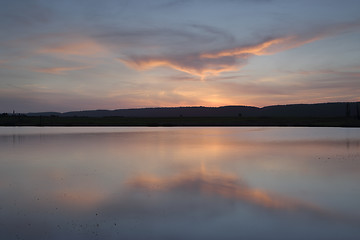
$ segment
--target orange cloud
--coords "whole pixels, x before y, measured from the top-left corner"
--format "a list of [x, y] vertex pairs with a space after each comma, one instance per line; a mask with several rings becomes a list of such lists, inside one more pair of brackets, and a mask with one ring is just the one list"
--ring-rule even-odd
[[43, 54], [54, 54], [67, 55], [88, 56], [95, 55], [103, 52], [106, 51], [104, 47], [97, 43], [93, 41], [89, 40], [84, 40], [82, 41], [65, 44], [55, 44], [44, 47], [38, 50], [37, 52]]
[[172, 68], [176, 70], [184, 72], [204, 79], [206, 76], [217, 75], [222, 72], [229, 71], [234, 71], [238, 69], [234, 62], [234, 59], [229, 58], [227, 59], [223, 58], [211, 59], [204, 59], [200, 60], [197, 56], [187, 56], [183, 57], [170, 58], [162, 57], [150, 57], [152, 58], [144, 57], [134, 57], [131, 59], [118, 59], [122, 62], [129, 67], [138, 70], [145, 70], [157, 67], [163, 66]]
[[262, 55], [263, 55], [267, 48], [268, 49], [271, 45], [281, 44], [289, 40], [292, 37], [288, 37], [284, 38], [281, 38], [273, 39], [266, 41], [262, 42], [262, 43], [250, 46], [241, 47], [237, 47], [224, 50], [212, 53], [206, 53], [201, 55], [201, 58], [215, 58], [227, 56], [240, 56], [245, 54]]
[[129, 67], [138, 70], [145, 70], [161, 66], [169, 67], [179, 71], [185, 72], [199, 77], [203, 79], [208, 76], [215, 76], [223, 72], [234, 71], [246, 63], [247, 59], [252, 56], [268, 55], [294, 48], [319, 39], [321, 37], [317, 37], [306, 39], [302, 39], [297, 36], [287, 36], [289, 37], [276, 38], [262, 42], [258, 44], [236, 47], [223, 50], [197, 54], [193, 54], [174, 56], [132, 56], [126, 59], [119, 59]]
[[85, 69], [91, 68], [91, 66], [81, 66], [77, 67], [60, 67], [44, 68], [40, 68], [32, 69], [37, 72], [53, 74], [58, 75], [64, 74], [69, 71], [73, 71]]
[[331, 36], [346, 32], [347, 31], [360, 28], [360, 21], [355, 21], [357, 22], [339, 24], [321, 29], [315, 33], [307, 33], [287, 36], [283, 37], [273, 38], [254, 45], [239, 47], [232, 48], [212, 53], [206, 53], [201, 55], [201, 57], [208, 58], [214, 58], [226, 56], [241, 56], [242, 54], [263, 55], [268, 55], [298, 47]]

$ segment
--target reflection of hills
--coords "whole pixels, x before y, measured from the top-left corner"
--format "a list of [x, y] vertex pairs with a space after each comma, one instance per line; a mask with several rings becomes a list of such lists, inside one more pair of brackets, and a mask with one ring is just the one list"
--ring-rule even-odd
[[235, 106], [213, 107], [185, 107], [163, 108], [149, 108], [129, 109], [107, 110], [72, 111], [74, 112], [58, 113], [53, 112], [43, 113], [29, 113], [28, 115], [36, 116], [39, 115], [55, 115], [67, 117], [70, 116], [80, 116], [97, 117], [112, 116], [135, 117], [205, 117], [235, 117], [239, 116], [250, 117], [337, 117], [356, 116], [359, 114], [360, 102], [354, 103], [330, 103], [308, 104], [279, 105], [273, 106], [269, 106], [261, 108], [248, 106]]

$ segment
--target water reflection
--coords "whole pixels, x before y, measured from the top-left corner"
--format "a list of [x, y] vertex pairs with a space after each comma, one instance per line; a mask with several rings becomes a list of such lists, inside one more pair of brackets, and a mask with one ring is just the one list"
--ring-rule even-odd
[[360, 187], [358, 183], [360, 179], [360, 133], [358, 129], [256, 128], [72, 128], [34, 128], [16, 129], [8, 128], [4, 132], [0, 127], [0, 197], [0, 239], [358, 239], [360, 235], [359, 216]]
[[202, 171], [193, 171], [185, 172], [169, 178], [159, 178], [155, 176], [139, 176], [129, 181], [129, 185], [134, 188], [155, 191], [178, 192], [187, 193], [200, 194], [206, 197], [217, 196], [238, 201], [244, 203], [250, 204], [257, 207], [277, 210], [292, 211], [306, 211], [323, 215], [331, 215], [327, 211], [309, 203], [303, 202], [299, 200], [287, 198], [274, 193], [269, 193], [263, 190], [250, 187], [243, 179], [224, 173], [217, 171], [208, 172], [203, 169]]

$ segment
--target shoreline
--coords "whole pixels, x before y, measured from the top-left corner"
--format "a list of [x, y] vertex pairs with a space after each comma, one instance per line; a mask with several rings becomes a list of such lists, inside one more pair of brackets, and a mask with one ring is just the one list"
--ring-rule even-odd
[[327, 118], [304, 117], [300, 118], [296, 117], [69, 117], [45, 116], [7, 115], [9, 116], [0, 116], [0, 126], [43, 126], [52, 127], [61, 126], [68, 127], [72, 126], [77, 127], [92, 127], [90, 126], [99, 127], [103, 126], [116, 127], [134, 127], [138, 126], [149, 127], [203, 127], [237, 127], [235, 126], [244, 127], [329, 127], [351, 127], [360, 128], [360, 120], [355, 118]]

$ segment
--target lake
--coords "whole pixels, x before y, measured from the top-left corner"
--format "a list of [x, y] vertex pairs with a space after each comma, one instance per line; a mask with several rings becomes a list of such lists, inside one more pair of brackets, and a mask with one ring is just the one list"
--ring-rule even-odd
[[90, 127], [0, 127], [0, 239], [74, 239], [78, 240], [99, 239], [251, 239], [360, 239], [360, 129], [348, 128], [327, 128], [227, 127], [223, 128], [211, 127], [168, 128], [126, 127]]

